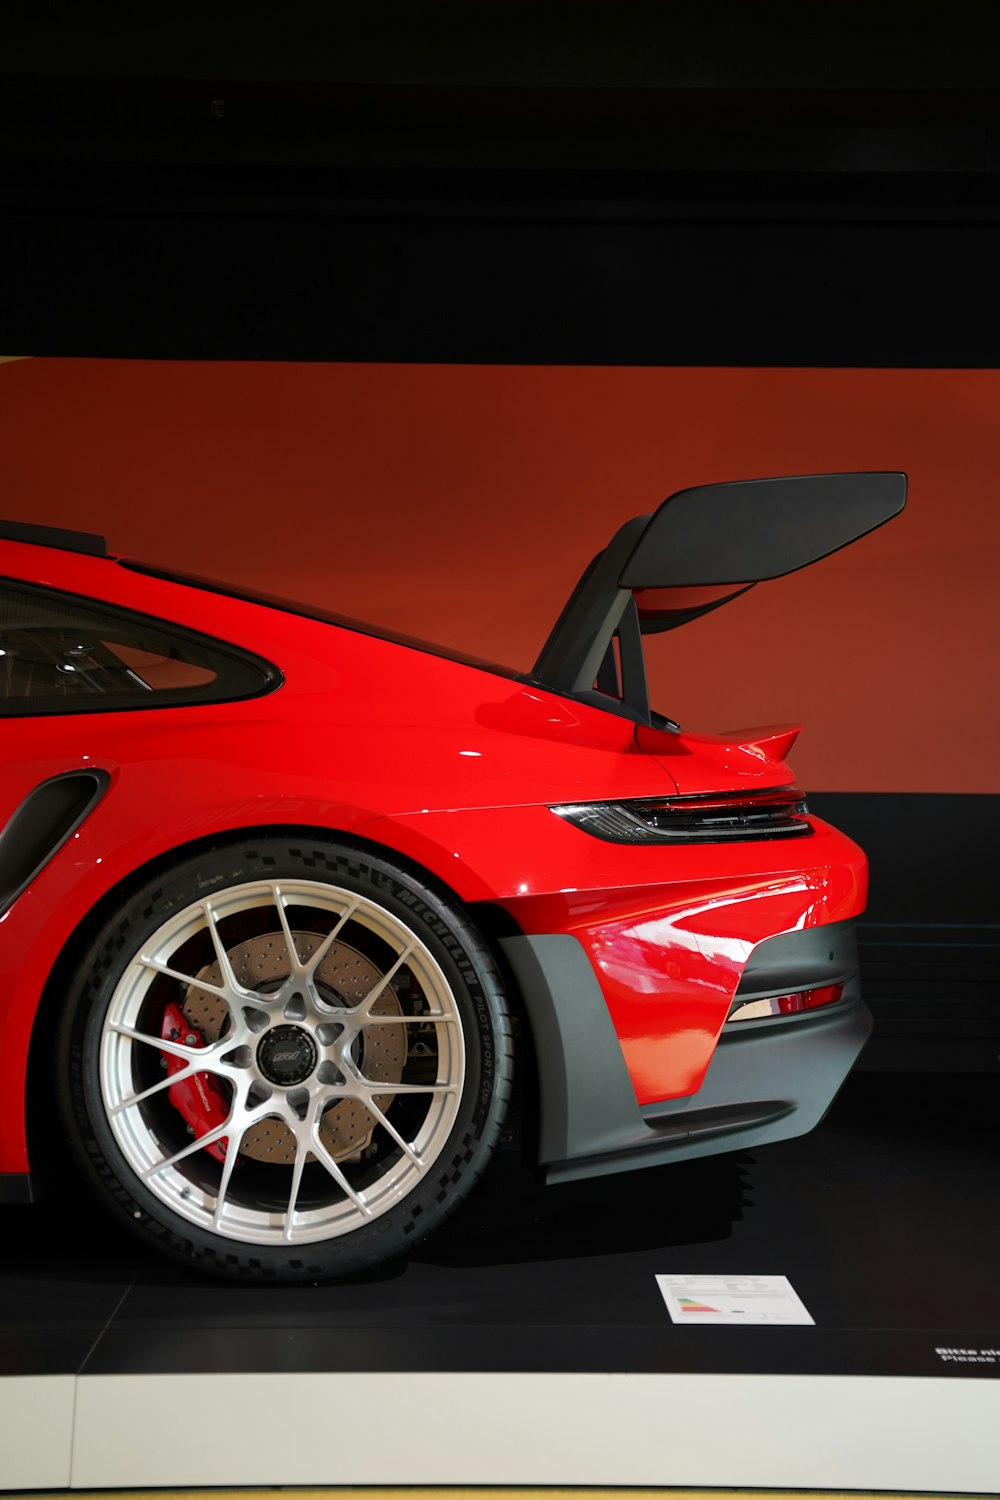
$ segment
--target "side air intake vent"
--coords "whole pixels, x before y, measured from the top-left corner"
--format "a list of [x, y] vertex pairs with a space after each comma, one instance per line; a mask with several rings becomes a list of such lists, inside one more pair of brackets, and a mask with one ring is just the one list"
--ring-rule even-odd
[[6, 911], [23, 892], [49, 860], [80, 825], [103, 795], [111, 779], [103, 770], [69, 771], [40, 783], [26, 796], [0, 833], [0, 914]]

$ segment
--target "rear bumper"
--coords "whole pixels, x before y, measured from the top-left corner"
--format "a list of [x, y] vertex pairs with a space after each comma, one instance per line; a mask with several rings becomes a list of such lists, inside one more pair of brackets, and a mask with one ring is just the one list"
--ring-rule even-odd
[[[844, 999], [826, 1009], [797, 1016], [731, 1023], [724, 1026], [698, 1092], [640, 1107], [601, 989], [585, 952], [574, 938], [562, 935], [508, 938], [501, 942], [521, 989], [535, 1040], [541, 1094], [539, 1156], [550, 1181], [563, 1181], [755, 1146], [808, 1132], [821, 1120], [870, 1035], [871, 1017], [859, 994], [853, 923], [837, 923], [784, 934], [756, 946], [737, 992], [740, 1000], [843, 981]], [[669, 998], [664, 999], [664, 1034], [670, 1032]]]

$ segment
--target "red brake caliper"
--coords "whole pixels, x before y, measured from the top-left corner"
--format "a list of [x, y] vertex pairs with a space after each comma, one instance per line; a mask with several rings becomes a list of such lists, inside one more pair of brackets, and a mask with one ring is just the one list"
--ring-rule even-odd
[[[200, 1138], [224, 1123], [228, 1117], [229, 1109], [222, 1087], [213, 1075], [206, 1073], [195, 1073], [170, 1086], [167, 1092], [169, 1101], [180, 1113], [196, 1137]], [[161, 1026], [161, 1036], [164, 1040], [179, 1041], [192, 1048], [201, 1048], [205, 1045], [202, 1033], [187, 1021], [179, 1007], [170, 1002], [165, 1009]], [[222, 1138], [206, 1146], [205, 1150], [221, 1163], [225, 1160], [227, 1138]], [[170, 1054], [163, 1054], [168, 1074], [176, 1074], [187, 1065], [183, 1058]]]

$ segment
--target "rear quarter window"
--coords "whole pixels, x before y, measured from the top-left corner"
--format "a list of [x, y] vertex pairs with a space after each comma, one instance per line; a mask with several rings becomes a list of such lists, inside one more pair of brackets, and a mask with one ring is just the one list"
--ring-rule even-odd
[[280, 684], [281, 674], [268, 662], [231, 646], [163, 622], [67, 594], [0, 579], [0, 716], [89, 712], [230, 701], [262, 695]]

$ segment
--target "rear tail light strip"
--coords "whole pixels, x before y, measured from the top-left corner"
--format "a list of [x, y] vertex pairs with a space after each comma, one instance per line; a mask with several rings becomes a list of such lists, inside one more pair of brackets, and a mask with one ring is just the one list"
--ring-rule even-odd
[[811, 832], [806, 801], [798, 787], [785, 787], [757, 793], [741, 793], [557, 805], [550, 809], [576, 827], [606, 841], [629, 844], [727, 842], [803, 835]]

